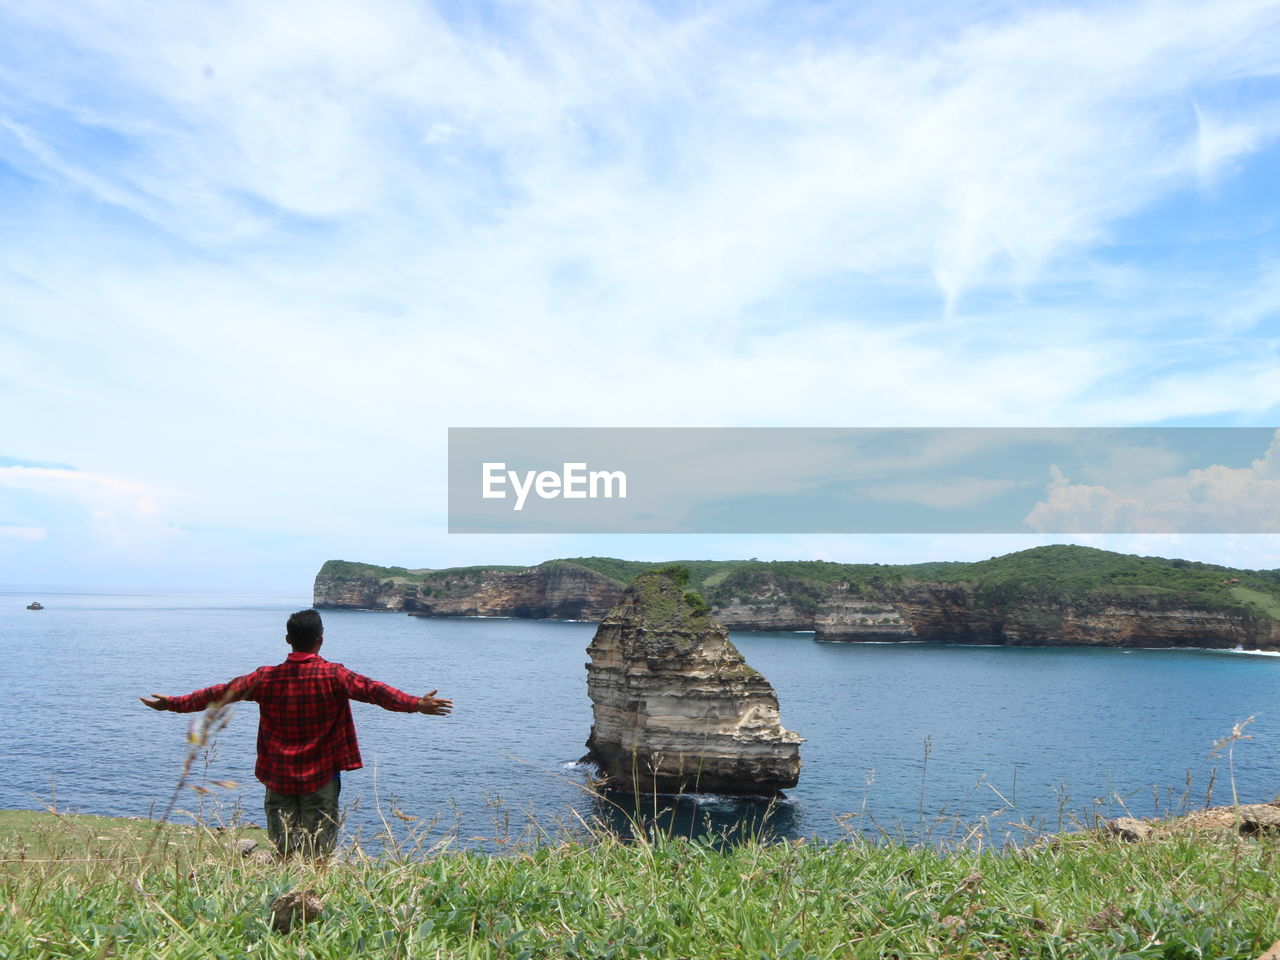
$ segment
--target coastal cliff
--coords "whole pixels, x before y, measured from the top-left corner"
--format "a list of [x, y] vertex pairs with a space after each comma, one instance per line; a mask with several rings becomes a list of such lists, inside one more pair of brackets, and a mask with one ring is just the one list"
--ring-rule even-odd
[[588, 693], [593, 705], [593, 724], [587, 744], [589, 758], [605, 773], [611, 788], [637, 793], [706, 792], [745, 795], [775, 795], [798, 782], [801, 737], [781, 726], [776, 692], [765, 678], [746, 663], [728, 637], [728, 629], [710, 617], [699, 596], [684, 593], [678, 573], [651, 572], [635, 578], [601, 623], [588, 649]]
[[812, 610], [802, 610], [785, 597], [767, 596], [763, 597], [735, 598], [724, 603], [711, 605], [714, 616], [732, 630], [771, 631], [782, 632], [809, 631], [814, 629], [814, 615]]
[[1016, 645], [1090, 645], [1094, 646], [1280, 649], [1280, 621], [1241, 609], [1197, 603], [1184, 596], [1153, 593], [1126, 597], [1101, 591], [1073, 597], [1035, 591], [1007, 592], [1002, 596], [969, 583], [951, 584], [907, 584], [891, 592], [894, 603], [916, 639], [932, 642]]
[[837, 594], [820, 605], [814, 617], [813, 629], [816, 640], [855, 642], [889, 642], [921, 639], [899, 604], [869, 598], [845, 591]]
[[383, 578], [365, 569], [368, 565], [348, 564], [334, 568], [343, 561], [330, 561], [316, 578], [313, 593], [316, 608], [380, 609], [401, 611], [416, 616], [475, 616], [581, 620], [599, 620], [619, 600], [624, 585], [596, 571], [566, 561], [552, 561], [529, 568], [503, 567], [477, 567], [408, 571], [399, 576]]
[[569, 563], [553, 561], [531, 568], [515, 572], [493, 571], [476, 571], [460, 578], [442, 577], [423, 584], [403, 609], [415, 616], [498, 616], [547, 619], [599, 620], [616, 604], [622, 593], [622, 585], [600, 573]]
[[[680, 561], [691, 573], [690, 586], [706, 598], [712, 614], [731, 630], [813, 631], [816, 640], [847, 642], [912, 640], [945, 643], [1234, 648], [1280, 650], [1280, 571], [1248, 571], [1176, 559], [1141, 557], [1070, 545], [1052, 545], [972, 563], [941, 562], [906, 565], [842, 564], [828, 562]], [[417, 616], [475, 616], [599, 620], [618, 600], [626, 584], [659, 564], [594, 557], [549, 561], [534, 567], [470, 567], [423, 571], [332, 561], [324, 565], [315, 583], [315, 606], [407, 611]]]
[[404, 610], [407, 601], [416, 595], [419, 588], [418, 577], [428, 571], [391, 567], [381, 567], [332, 559], [324, 564], [315, 579], [313, 587], [313, 606], [318, 609]]

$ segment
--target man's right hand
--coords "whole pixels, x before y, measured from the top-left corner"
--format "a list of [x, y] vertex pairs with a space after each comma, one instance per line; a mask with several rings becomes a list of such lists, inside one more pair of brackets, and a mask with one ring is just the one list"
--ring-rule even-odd
[[421, 698], [416, 711], [424, 714], [436, 716], [447, 716], [453, 710], [453, 701], [449, 699], [435, 698], [437, 690], [433, 690]]
[[169, 697], [153, 693], [150, 699], [143, 697], [139, 698], [142, 703], [149, 707], [158, 711], [165, 711], [169, 709]]

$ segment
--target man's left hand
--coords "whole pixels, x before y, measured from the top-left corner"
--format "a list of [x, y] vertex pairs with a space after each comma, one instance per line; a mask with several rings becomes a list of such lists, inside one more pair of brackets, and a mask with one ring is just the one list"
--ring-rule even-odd
[[169, 708], [169, 697], [153, 693], [150, 698], [142, 697], [139, 698], [142, 703], [151, 708], [158, 711], [167, 711]]
[[453, 710], [453, 700], [434, 697], [438, 690], [433, 690], [421, 698], [416, 711], [424, 714], [438, 716], [447, 716]]

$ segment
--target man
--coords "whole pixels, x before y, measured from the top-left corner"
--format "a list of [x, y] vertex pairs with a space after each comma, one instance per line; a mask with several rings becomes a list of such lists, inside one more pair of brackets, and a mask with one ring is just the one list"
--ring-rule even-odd
[[332, 850], [336, 838], [341, 771], [361, 768], [362, 763], [349, 703], [352, 699], [376, 704], [390, 711], [447, 716], [454, 706], [451, 700], [435, 697], [436, 689], [419, 698], [351, 671], [318, 655], [324, 639], [321, 617], [315, 609], [296, 612], [288, 618], [285, 639], [293, 649], [282, 664], [259, 667], [255, 672], [182, 696], [139, 697], [145, 705], [159, 711], [193, 712], [242, 700], [257, 701], [260, 712], [255, 773], [266, 789], [264, 804], [270, 838], [282, 856], [300, 850], [323, 855]]

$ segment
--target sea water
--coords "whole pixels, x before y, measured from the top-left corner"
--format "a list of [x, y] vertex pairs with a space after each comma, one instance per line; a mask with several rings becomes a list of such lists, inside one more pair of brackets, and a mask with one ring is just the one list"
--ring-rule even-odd
[[[684, 833], [746, 831], [773, 837], [839, 839], [852, 833], [956, 840], [977, 827], [993, 840], [1086, 824], [1098, 816], [1147, 815], [1215, 803], [1268, 801], [1280, 790], [1279, 718], [1275, 715], [1280, 659], [1224, 651], [977, 647], [956, 645], [820, 643], [811, 634], [734, 632], [734, 643], [777, 689], [784, 724], [805, 737], [800, 784], [776, 803], [706, 796], [627, 801], [595, 795], [582, 759], [591, 722], [584, 664], [595, 624], [501, 619], [426, 619], [385, 612], [325, 611], [324, 657], [418, 695], [436, 689], [456, 703], [450, 718], [388, 713], [368, 704], [353, 704], [365, 766], [342, 777], [347, 832], [369, 837], [390, 827], [400, 835], [431, 825], [431, 837], [487, 846], [531, 831], [551, 837], [598, 822], [623, 833], [640, 826]], [[186, 693], [285, 658], [284, 622], [308, 597], [50, 590], [0, 593], [0, 630], [8, 700], [0, 724], [0, 807], [66, 809], [111, 815], [154, 816], [167, 806], [182, 772], [191, 715], [153, 712], [138, 702], [139, 695]], [[177, 796], [175, 820], [193, 814], [261, 822], [261, 788], [253, 778], [257, 707], [246, 702], [196, 761]], [[24, 609], [33, 598], [46, 604], [43, 612]]]

